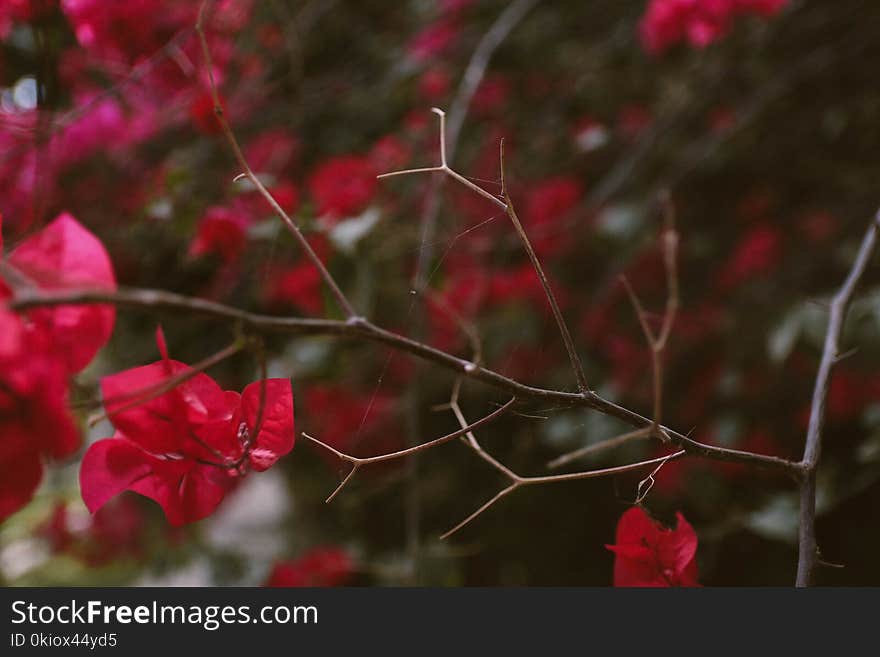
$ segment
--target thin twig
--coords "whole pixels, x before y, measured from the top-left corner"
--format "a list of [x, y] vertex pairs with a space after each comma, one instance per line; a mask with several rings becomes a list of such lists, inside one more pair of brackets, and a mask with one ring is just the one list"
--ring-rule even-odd
[[875, 250], [880, 214], [879, 210], [872, 220], [865, 234], [857, 255], [844, 282], [832, 299], [822, 355], [814, 387], [804, 453], [800, 466], [804, 472], [800, 487], [800, 506], [799, 551], [796, 586], [803, 587], [810, 585], [819, 557], [815, 532], [816, 500], [816, 473], [821, 451], [826, 401], [830, 383], [832, 368], [839, 358], [841, 335], [852, 296]]
[[514, 206], [504, 183], [505, 179], [504, 141], [500, 145], [500, 164], [502, 187], [507, 213], [514, 227], [540, 281], [555, 319], [577, 381], [579, 391], [583, 394], [587, 393], [589, 389], [585, 373], [568, 328], [560, 309], [555, 295], [538, 257], [525, 230], [516, 213]]
[[[521, 476], [511, 470], [484, 450], [475, 439], [467, 443], [478, 456], [504, 475], [510, 482], [508, 486], [503, 489], [466, 518], [442, 535], [440, 539], [445, 539], [457, 532], [491, 507], [502, 498], [523, 486], [560, 483], [609, 476], [637, 470], [650, 465], [659, 465], [649, 477], [649, 480], [662, 465], [671, 460], [684, 456], [686, 451], [682, 450], [657, 458], [644, 461], [601, 469], [556, 475], [538, 476]], [[464, 418], [460, 413], [460, 408], [456, 415], [460, 422], [465, 422]], [[642, 482], [639, 486], [641, 495]]]
[[[653, 416], [655, 429], [659, 427], [662, 421], [663, 397], [663, 358], [680, 303], [677, 265], [678, 243], [678, 234], [675, 227], [674, 208], [667, 192], [663, 192], [661, 200], [663, 207], [664, 225], [661, 235], [661, 243], [667, 286], [667, 292], [665, 310], [659, 334], [655, 334], [649, 324], [647, 315], [638, 297], [625, 277], [621, 278], [651, 352], [653, 403]], [[659, 436], [665, 441], [666, 437], [658, 432]]]
[[465, 318], [455, 309], [441, 296], [430, 290], [427, 296], [430, 303], [434, 304], [435, 307], [445, 314], [456, 323], [467, 338], [472, 350], [472, 363], [476, 366], [482, 364], [482, 342], [477, 327]]
[[[487, 510], [504, 497], [522, 486], [558, 483], [618, 474], [641, 468], [648, 465], [658, 464], [652, 473], [639, 484], [639, 498], [643, 499], [653, 484], [653, 477], [667, 461], [687, 454], [682, 450], [657, 459], [597, 470], [546, 476], [521, 476], [487, 452], [481, 445], [473, 433], [474, 425], [469, 425], [458, 403], [461, 378], [454, 385], [448, 406], [453, 412], [463, 430], [467, 429], [465, 442], [475, 454], [509, 480], [509, 485], [503, 489], [463, 520], [441, 536], [441, 540], [447, 538], [458, 531]], [[650, 485], [644, 490], [644, 484], [649, 481]]]
[[555, 468], [581, 457], [606, 449], [614, 448], [638, 438], [655, 437], [667, 443], [670, 439], [662, 427], [663, 393], [663, 358], [680, 303], [677, 262], [678, 244], [678, 236], [675, 226], [674, 208], [668, 193], [664, 192], [661, 197], [664, 225], [660, 236], [667, 286], [667, 294], [664, 314], [659, 333], [655, 334], [649, 323], [647, 312], [625, 276], [620, 277], [638, 320], [651, 354], [653, 409], [653, 421], [649, 427], [625, 433], [598, 443], [580, 448], [559, 457], [548, 463], [548, 467]]
[[300, 247], [318, 271], [347, 318], [351, 319], [358, 317], [349, 301], [301, 231], [298, 225], [283, 209], [251, 169], [225, 115], [213, 73], [213, 62], [204, 29], [204, 20], [206, 9], [212, 0], [203, 0], [199, 10], [195, 28], [199, 37], [209, 81], [210, 91], [214, 105], [213, 110], [218, 123], [243, 173], [263, 197], [283, 222]]
[[369, 465], [407, 457], [443, 444], [462, 436], [475, 429], [483, 426], [493, 421], [502, 415], [518, 400], [514, 397], [499, 408], [472, 424], [436, 439], [397, 451], [370, 457], [357, 457], [340, 451], [328, 444], [304, 432], [301, 435], [308, 440], [316, 444], [352, 465], [352, 470], [327, 500], [328, 502], [332, 500], [346, 483], [351, 480], [355, 470]]
[[[455, 156], [462, 127], [473, 97], [484, 78], [493, 54], [530, 10], [537, 4], [537, 0], [514, 0], [504, 9], [482, 37], [473, 52], [450, 105], [449, 118], [449, 129], [447, 133], [445, 124], [441, 125], [441, 162], [444, 164]], [[421, 247], [413, 278], [413, 289], [421, 292], [426, 284], [425, 275], [433, 254], [433, 238], [440, 206], [439, 200], [442, 178], [432, 180], [427, 193], [422, 214], [420, 218]], [[436, 171], [431, 168], [425, 171]]]
[[[431, 108], [439, 116], [441, 141], [441, 164], [436, 167], [409, 169], [378, 175], [379, 179], [393, 176], [431, 172], [441, 172], [457, 181], [472, 191], [493, 203], [505, 212], [511, 220], [543, 288], [559, 330], [575, 375], [580, 393], [586, 396], [590, 391], [585, 374], [569, 331], [547, 277], [523, 226], [518, 217], [506, 189], [502, 199], [464, 177], [449, 166], [445, 147], [446, 123], [445, 113], [440, 108]], [[500, 155], [500, 165], [504, 179], [504, 154], [502, 141]]]
[[653, 435], [652, 427], [644, 427], [618, 435], [611, 438], [587, 445], [562, 455], [548, 462], [546, 466], [550, 469], [554, 469], [581, 458], [594, 455], [599, 452], [618, 447], [635, 439], [649, 437]]

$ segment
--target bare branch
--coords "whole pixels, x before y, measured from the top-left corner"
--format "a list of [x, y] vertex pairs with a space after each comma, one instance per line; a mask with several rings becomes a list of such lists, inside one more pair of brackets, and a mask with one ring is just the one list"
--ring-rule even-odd
[[448, 156], [451, 160], [455, 154], [460, 133], [472, 99], [484, 77], [490, 61], [497, 48], [501, 45], [511, 32], [537, 3], [538, 0], [514, 0], [508, 4], [479, 42], [470, 60], [450, 106], [448, 133], [449, 142], [448, 149]]
[[[412, 339], [384, 329], [362, 318], [344, 321], [262, 315], [210, 301], [160, 290], [125, 288], [116, 291], [100, 290], [17, 290], [14, 297], [5, 301], [7, 307], [14, 310], [64, 305], [111, 304], [155, 311], [183, 311], [189, 314], [235, 322], [254, 332], [356, 338], [387, 345], [522, 399], [531, 399], [565, 407], [591, 408], [636, 428], [651, 426], [652, 421], [591, 391], [587, 395], [527, 385], [489, 369]], [[786, 459], [700, 443], [666, 426], [659, 428], [674, 443], [693, 455], [711, 459], [779, 470], [798, 477], [802, 471], [800, 464]]]
[[589, 393], [589, 388], [584, 371], [569, 331], [549, 282], [538, 257], [519, 219], [509, 196], [505, 196], [508, 214], [534, 267], [536, 273], [540, 281], [552, 311], [565, 346], [572, 367], [576, 377], [579, 391], [583, 394]]
[[631, 441], [635, 439], [651, 437], [653, 433], [651, 426], [638, 429], [592, 444], [577, 449], [562, 455], [547, 463], [547, 468], [554, 469], [560, 467], [572, 461], [609, 449], [613, 449]]
[[[446, 158], [446, 148], [444, 144], [445, 132], [445, 113], [436, 107], [432, 109], [440, 118], [441, 148], [441, 164], [436, 167], [403, 170], [380, 175], [379, 178], [413, 173], [442, 172], [477, 194], [488, 200], [507, 213], [533, 266], [547, 298], [559, 330], [575, 375], [580, 393], [586, 396], [590, 391], [585, 374], [569, 331], [547, 277], [523, 226], [516, 213], [510, 198], [505, 189], [503, 200], [469, 180], [450, 167]], [[500, 164], [502, 180], [504, 180], [504, 152], [502, 147], [500, 154]]]
[[661, 235], [661, 244], [667, 283], [667, 297], [664, 315], [659, 335], [652, 330], [644, 307], [625, 276], [620, 277], [634, 310], [651, 353], [653, 404], [653, 421], [649, 427], [626, 433], [595, 444], [586, 446], [563, 455], [548, 463], [548, 467], [555, 468], [578, 458], [606, 449], [617, 447], [633, 439], [647, 437], [657, 437], [663, 442], [669, 442], [670, 438], [662, 427], [663, 391], [663, 358], [679, 305], [679, 291], [677, 265], [678, 236], [674, 225], [674, 207], [666, 191], [660, 196], [663, 209], [664, 226]]
[[[448, 132], [446, 128], [445, 114], [441, 123], [441, 166], [445, 166], [454, 156], [457, 149], [460, 133], [473, 97], [485, 75], [492, 57], [495, 52], [511, 32], [536, 4], [538, 0], [512, 0], [500, 14], [479, 41], [467, 65], [450, 105]], [[413, 288], [420, 292], [425, 286], [425, 274], [433, 253], [433, 238], [440, 206], [438, 200], [442, 179], [432, 180], [420, 219], [421, 247], [413, 279]]]
[[[525, 477], [517, 476], [510, 485], [501, 491], [479, 509], [449, 531], [442, 535], [442, 538], [446, 538], [461, 529], [478, 516], [487, 510], [498, 500], [522, 486], [569, 482], [616, 475], [637, 470], [652, 465], [663, 465], [669, 461], [686, 456], [686, 450], [680, 450], [665, 456], [644, 461], [606, 468], [565, 474], [531, 477]], [[658, 471], [655, 469], [651, 476]]]
[[486, 511], [501, 499], [522, 486], [558, 483], [612, 475], [638, 469], [653, 464], [658, 464], [657, 468], [639, 485], [639, 495], [642, 499], [648, 490], [643, 491], [644, 482], [650, 480], [653, 484], [653, 477], [666, 461], [686, 455], [684, 450], [652, 460], [597, 470], [547, 476], [521, 476], [506, 466], [483, 449], [472, 430], [473, 426], [469, 425], [458, 403], [460, 378], [453, 389], [449, 405], [463, 430], [468, 428], [466, 443], [476, 455], [486, 462], [510, 481], [508, 485], [466, 518], [441, 536], [442, 540], [455, 533]]
[[[677, 265], [678, 235], [676, 230], [674, 209], [668, 192], [664, 191], [661, 196], [664, 224], [661, 234], [661, 243], [667, 286], [667, 296], [664, 314], [659, 334], [655, 334], [651, 328], [645, 311], [638, 297], [625, 277], [621, 278], [651, 352], [652, 367], [653, 413], [655, 428], [659, 426], [662, 420], [663, 374], [663, 357], [679, 306], [679, 290]], [[662, 432], [656, 431], [657, 435], [663, 440], [667, 439]]]
[[832, 370], [840, 355], [840, 338], [854, 292], [874, 253], [880, 221], [879, 210], [869, 225], [848, 275], [832, 300], [821, 360], [815, 382], [803, 458], [799, 465], [803, 471], [800, 492], [799, 554], [796, 583], [798, 587], [809, 586], [819, 556], [815, 533], [816, 495], [816, 472], [820, 456], [826, 403]]
[[440, 540], [444, 540], [456, 533], [475, 519], [501, 499], [518, 488], [520, 484], [514, 483], [503, 489], [497, 493], [489, 500], [476, 510], [452, 528], [440, 536]]
[[672, 329], [680, 303], [678, 268], [678, 248], [679, 238], [675, 223], [675, 209], [667, 189], [661, 195], [664, 217], [664, 226], [661, 237], [665, 271], [667, 280], [667, 301], [663, 321], [657, 343], [658, 349], [662, 351], [665, 347]]
[[338, 458], [352, 464], [353, 468], [346, 478], [328, 499], [328, 501], [332, 500], [343, 486], [351, 479], [355, 471], [361, 467], [406, 457], [433, 448], [462, 436], [475, 429], [483, 426], [493, 421], [502, 415], [516, 402], [516, 398], [511, 398], [509, 401], [488, 415], [473, 423], [442, 437], [404, 449], [389, 453], [370, 457], [357, 457], [340, 451], [318, 439], [306, 433], [301, 434], [304, 438], [329, 451]]
[[202, 0], [195, 28], [199, 38], [205, 62], [214, 106], [213, 110], [222, 132], [244, 174], [283, 222], [300, 247], [318, 271], [346, 316], [350, 318], [358, 317], [351, 304], [301, 231], [298, 225], [283, 209], [251, 169], [246, 159], [235, 135], [227, 121], [213, 74], [213, 64], [204, 29], [206, 9], [212, 0]]

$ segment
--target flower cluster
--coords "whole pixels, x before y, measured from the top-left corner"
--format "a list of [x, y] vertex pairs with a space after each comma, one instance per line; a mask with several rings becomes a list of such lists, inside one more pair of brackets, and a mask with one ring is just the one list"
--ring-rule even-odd
[[294, 560], [282, 561], [275, 563], [265, 583], [266, 587], [329, 587], [345, 585], [351, 578], [354, 570], [354, 561], [347, 551], [341, 548], [333, 546], [325, 546], [312, 549]]
[[[101, 387], [106, 411], [116, 430], [113, 437], [97, 441], [89, 447], [82, 461], [80, 480], [83, 500], [93, 513], [122, 491], [130, 490], [157, 501], [173, 526], [199, 520], [211, 514], [231, 489], [251, 470], [263, 472], [293, 448], [295, 436], [291, 385], [289, 379], [270, 379], [250, 384], [240, 393], [223, 390], [213, 379], [201, 372], [191, 373], [184, 363], [170, 359], [163, 334], [159, 329], [156, 339], [162, 359], [152, 364], [124, 371], [104, 378]], [[165, 393], [161, 387], [176, 377], [187, 379]]]
[[[36, 309], [23, 314], [15, 314], [0, 305], [0, 463], [0, 521], [30, 501], [42, 477], [43, 460], [70, 456], [79, 447], [79, 433], [68, 407], [68, 378], [85, 368], [112, 333], [115, 317], [115, 308], [100, 305], [84, 306], [73, 305]], [[0, 302], [11, 297], [16, 289], [36, 288], [46, 290], [86, 288], [113, 290], [116, 286], [114, 272], [108, 255], [101, 243], [69, 214], [62, 214], [43, 229], [20, 243], [5, 259], [0, 280]]]
[[624, 513], [618, 522], [615, 544], [606, 547], [615, 553], [614, 574], [614, 585], [624, 587], [640, 586], [647, 587], [698, 586], [698, 574], [696, 558], [697, 544], [697, 535], [681, 513], [677, 513], [677, 526], [673, 529], [665, 528], [654, 520], [641, 507], [633, 507]]
[[643, 46], [649, 53], [660, 54], [677, 44], [685, 41], [694, 48], [704, 48], [725, 35], [736, 17], [749, 14], [769, 18], [777, 14], [788, 4], [788, 0], [651, 0], [640, 26], [640, 33]]

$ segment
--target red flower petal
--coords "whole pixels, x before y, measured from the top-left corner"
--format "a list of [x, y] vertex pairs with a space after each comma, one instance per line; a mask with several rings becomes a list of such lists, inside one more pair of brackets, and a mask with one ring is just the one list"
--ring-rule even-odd
[[130, 441], [122, 438], [109, 438], [98, 441], [90, 446], [83, 458], [80, 470], [80, 485], [82, 498], [89, 511], [94, 513], [115, 496], [131, 487], [138, 482], [153, 475], [154, 466], [157, 459], [141, 449]]
[[671, 568], [678, 574], [682, 574], [695, 559], [697, 547], [697, 536], [695, 531], [680, 512], [676, 514], [677, 522], [676, 528], [672, 530], [663, 530], [657, 545], [658, 558], [661, 563]]
[[339, 156], [328, 160], [319, 166], [308, 180], [309, 190], [316, 203], [318, 215], [325, 215], [330, 226], [341, 218], [354, 215], [362, 211], [371, 201], [377, 187], [376, 172], [368, 158], [354, 156]]
[[149, 451], [157, 454], [180, 451], [191, 436], [192, 425], [199, 425], [210, 421], [231, 420], [238, 403], [238, 394], [224, 392], [216, 382], [204, 373], [199, 373], [164, 394], [151, 398], [157, 388], [173, 377], [187, 371], [189, 365], [169, 359], [167, 345], [160, 327], [156, 334], [157, 345], [163, 360], [152, 364], [127, 370], [102, 378], [101, 385], [104, 404], [113, 425], [128, 437]]
[[0, 307], [0, 358], [10, 358], [15, 357], [19, 354], [24, 342], [25, 336], [24, 326], [18, 316]]
[[654, 520], [641, 508], [633, 507], [624, 513], [619, 521], [616, 533], [616, 544], [605, 546], [615, 553], [614, 574], [614, 586], [698, 586], [698, 576], [696, 558], [697, 534], [681, 513], [677, 513], [677, 525], [675, 529], [666, 529]]
[[645, 513], [641, 507], [632, 507], [622, 515], [618, 523], [616, 533], [616, 544], [639, 544], [643, 541], [650, 546], [656, 544], [658, 532], [657, 523]]
[[[164, 363], [154, 363], [149, 365], [130, 369], [103, 378], [100, 383], [106, 411], [115, 428], [146, 449], [155, 453], [177, 452], [181, 449], [186, 428], [181, 419], [182, 402], [178, 391], [174, 390], [149, 400], [144, 400], [149, 390], [166, 382], [169, 378]], [[178, 371], [185, 369], [182, 363]]]
[[86, 452], [80, 469], [80, 483], [83, 500], [92, 514], [121, 492], [128, 490], [152, 499], [161, 506], [170, 524], [177, 526], [202, 519], [214, 511], [234, 482], [224, 471], [216, 467], [199, 465], [187, 460], [168, 460], [156, 458], [125, 438], [116, 437], [97, 441]]
[[207, 254], [217, 254], [226, 264], [238, 260], [246, 247], [247, 229], [247, 220], [242, 215], [224, 207], [210, 207], [199, 221], [195, 238], [191, 243], [189, 253], [193, 256], [199, 256]]
[[212, 466], [191, 465], [191, 462], [162, 462], [161, 466], [154, 475], [135, 482], [129, 489], [157, 502], [162, 508], [170, 524], [176, 526], [198, 521], [212, 514], [234, 482], [224, 471]]
[[[214, 107], [214, 99], [213, 94], [209, 91], [204, 91], [194, 98], [190, 105], [189, 112], [190, 117], [197, 130], [207, 135], [211, 135], [220, 134], [223, 130], [223, 125], [216, 115]], [[224, 99], [219, 96], [219, 103], [225, 115], [228, 111]]]
[[354, 567], [353, 559], [344, 549], [331, 546], [312, 549], [298, 559], [279, 562], [275, 564], [264, 586], [271, 587], [339, 586], [344, 584], [351, 577]]
[[[27, 239], [8, 256], [9, 263], [43, 289], [85, 288], [116, 289], [116, 282], [109, 256], [100, 241], [69, 214], [63, 213], [39, 233]], [[111, 306], [91, 305], [87, 306], [60, 306], [55, 308], [32, 311], [31, 316], [39, 323], [44, 324], [50, 333], [53, 353], [64, 362], [68, 371], [72, 373], [83, 369], [110, 337], [115, 319], [115, 309]]]
[[[292, 450], [295, 440], [293, 399], [290, 379], [267, 379], [265, 383], [265, 402], [259, 434], [252, 438], [252, 448], [250, 454], [250, 462], [256, 472], [268, 469], [280, 458]], [[256, 428], [260, 397], [261, 382], [254, 382], [244, 389], [241, 399], [243, 418], [250, 432]]]
[[28, 450], [19, 455], [18, 458], [0, 460], [0, 522], [25, 505], [30, 501], [42, 478], [42, 464], [37, 450]]

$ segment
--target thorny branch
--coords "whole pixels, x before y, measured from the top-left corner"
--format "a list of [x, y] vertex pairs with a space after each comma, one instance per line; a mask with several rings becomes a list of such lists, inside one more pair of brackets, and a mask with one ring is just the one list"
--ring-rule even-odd
[[[652, 421], [591, 391], [585, 394], [536, 387], [515, 380], [467, 360], [380, 327], [365, 319], [354, 321], [282, 317], [258, 314], [210, 301], [159, 290], [130, 288], [115, 291], [99, 290], [72, 290], [56, 291], [22, 290], [6, 303], [9, 308], [19, 310], [30, 308], [75, 304], [94, 304], [109, 303], [119, 306], [130, 306], [155, 311], [185, 311], [191, 314], [238, 322], [244, 328], [254, 332], [356, 338], [387, 345], [517, 397], [556, 404], [565, 407], [590, 408], [637, 428], [650, 426]], [[689, 454], [711, 459], [769, 468], [796, 476], [802, 471], [799, 464], [783, 458], [703, 444], [664, 425], [660, 427], [671, 441]]]
[[[473, 425], [468, 424], [458, 402], [461, 378], [454, 386], [449, 406], [463, 429], [468, 429], [465, 442], [477, 455], [508, 479], [510, 483], [475, 511], [440, 537], [444, 539], [460, 530], [504, 497], [523, 486], [558, 483], [614, 475], [640, 469], [650, 465], [657, 465], [658, 469], [667, 462], [685, 455], [684, 449], [665, 456], [645, 461], [607, 468], [555, 475], [539, 476], [521, 476], [503, 464], [485, 450], [473, 434]], [[640, 484], [639, 497], [643, 497], [642, 484]], [[651, 476], [657, 472], [656, 468]]]
[[347, 318], [351, 320], [358, 317], [349, 301], [301, 231], [297, 223], [286, 213], [250, 167], [237, 140], [226, 118], [213, 73], [213, 62], [205, 34], [204, 23], [207, 8], [212, 0], [203, 0], [199, 10], [196, 26], [207, 71], [215, 116], [228, 143], [244, 175], [259, 192], [283, 222], [300, 247], [318, 271]]
[[[493, 54], [514, 28], [536, 4], [538, 0], [514, 0], [501, 13], [479, 42], [470, 59], [450, 105], [448, 134], [441, 141], [443, 161], [454, 156], [463, 124], [473, 97], [484, 77]], [[412, 285], [420, 294], [423, 290], [426, 267], [431, 259], [433, 238], [439, 207], [440, 178], [433, 180], [426, 196], [424, 210], [420, 219], [422, 248], [420, 252]]]
[[344, 453], [308, 434], [302, 433], [303, 437], [329, 451], [339, 458], [352, 464], [352, 469], [326, 501], [330, 502], [352, 478], [358, 469], [364, 466], [410, 456], [448, 442], [493, 421], [505, 413], [516, 401], [517, 401], [514, 397], [488, 415], [470, 425], [465, 426], [458, 430], [439, 438], [404, 449], [389, 453], [370, 457], [358, 457]]
[[[506, 496], [522, 486], [557, 483], [618, 474], [656, 464], [655, 469], [639, 483], [636, 503], [641, 503], [654, 483], [654, 476], [668, 461], [686, 455], [685, 451], [681, 450], [656, 459], [620, 466], [602, 469], [548, 476], [521, 476], [486, 451], [478, 441], [473, 431], [468, 431], [462, 438], [463, 442], [480, 458], [509, 480], [509, 484], [462, 521], [440, 537], [444, 539], [454, 534]], [[444, 309], [470, 339], [474, 363], [480, 363], [482, 351], [481, 341], [474, 327], [450, 309]], [[449, 403], [434, 410], [451, 410], [462, 428], [469, 426], [459, 403], [460, 392], [464, 379], [460, 376], [454, 381]], [[634, 434], [643, 434], [657, 430], [656, 418], [651, 426], [623, 435], [622, 439]], [[670, 258], [670, 266], [674, 268], [674, 258]], [[504, 189], [504, 179], [502, 170], [502, 194]]]
[[880, 223], [880, 210], [872, 219], [847, 277], [831, 301], [829, 317], [821, 359], [814, 387], [804, 453], [799, 466], [802, 470], [800, 494], [799, 555], [796, 582], [797, 587], [810, 586], [815, 567], [820, 559], [815, 533], [816, 499], [816, 473], [820, 456], [826, 403], [833, 365], [840, 359], [840, 340], [846, 317], [854, 292], [874, 252]]
[[[548, 467], [555, 468], [580, 458], [607, 449], [613, 449], [632, 440], [655, 437], [666, 443], [670, 439], [662, 429], [663, 385], [663, 357], [680, 303], [677, 265], [678, 237], [674, 220], [674, 208], [668, 193], [664, 192], [661, 197], [664, 225], [661, 235], [661, 243], [667, 287], [667, 295], [665, 309], [659, 332], [655, 333], [651, 326], [645, 309], [626, 277], [621, 276], [621, 281], [628, 295], [651, 353], [653, 405], [653, 420], [650, 426], [641, 428], [600, 442], [583, 447], [561, 456], [548, 463]], [[651, 486], [654, 480], [649, 477]], [[647, 493], [646, 489], [640, 496]]]
[[[474, 192], [490, 201], [506, 213], [515, 227], [516, 231], [541, 283], [561, 335], [578, 384], [579, 391], [585, 395], [590, 392], [586, 377], [568, 328], [544, 270], [505, 190], [503, 198], [498, 197], [472, 182], [448, 166], [446, 144], [446, 127], [445, 112], [437, 107], [432, 109], [440, 118], [440, 148], [441, 162], [439, 166], [418, 168], [391, 172], [379, 175], [379, 179], [402, 175], [431, 172], [442, 172]], [[504, 177], [504, 160], [502, 143], [500, 162], [502, 181]]]

